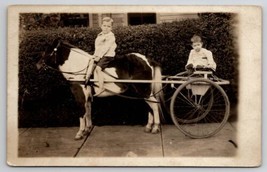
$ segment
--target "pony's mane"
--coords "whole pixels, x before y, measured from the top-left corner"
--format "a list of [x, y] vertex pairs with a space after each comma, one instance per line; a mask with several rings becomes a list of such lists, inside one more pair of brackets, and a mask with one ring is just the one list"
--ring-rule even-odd
[[71, 44], [64, 40], [61, 41], [61, 42], [63, 46], [65, 46], [69, 48], [78, 48], [78, 47]]

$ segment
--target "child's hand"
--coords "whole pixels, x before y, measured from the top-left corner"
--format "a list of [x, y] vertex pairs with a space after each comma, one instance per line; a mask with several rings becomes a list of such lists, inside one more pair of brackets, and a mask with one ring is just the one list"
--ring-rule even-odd
[[206, 67], [202, 65], [198, 65], [194, 68], [199, 69], [204, 68]]
[[212, 67], [212, 65], [208, 64], [207, 68], [211, 69], [211, 70], [215, 71], [215, 69], [216, 68]]
[[207, 68], [213, 69], [213, 67], [210, 63], [209, 65], [208, 63]]
[[189, 63], [191, 64], [189, 64], [185, 66], [186, 70], [189, 70], [193, 68], [193, 64]]

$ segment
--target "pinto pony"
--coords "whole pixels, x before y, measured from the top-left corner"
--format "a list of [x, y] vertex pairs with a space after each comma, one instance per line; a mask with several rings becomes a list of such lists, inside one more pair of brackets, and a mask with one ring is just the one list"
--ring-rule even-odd
[[[145, 56], [138, 53], [131, 53], [116, 57], [109, 67], [103, 71], [104, 79], [110, 81], [104, 83], [105, 90], [100, 94], [96, 96], [103, 97], [124, 94], [130, 87], [134, 92], [135, 98], [144, 99], [150, 108], [148, 115], [148, 122], [145, 128], [145, 132], [158, 133], [160, 130], [160, 103], [163, 99], [161, 79], [161, 69], [155, 62], [148, 60]], [[53, 70], [57, 70], [63, 74], [65, 78], [73, 84], [79, 84], [83, 91], [85, 99], [85, 114], [80, 117], [80, 125], [79, 130], [74, 139], [81, 139], [90, 132], [92, 127], [91, 114], [91, 103], [93, 96], [92, 91], [99, 89], [98, 85], [97, 78], [92, 79], [88, 82], [86, 81], [90, 75], [94, 64], [93, 56], [82, 50], [66, 42], [59, 39], [56, 39], [47, 49], [42, 57], [36, 65], [38, 69]], [[118, 80], [152, 80], [155, 82], [135, 83], [115, 82]]]

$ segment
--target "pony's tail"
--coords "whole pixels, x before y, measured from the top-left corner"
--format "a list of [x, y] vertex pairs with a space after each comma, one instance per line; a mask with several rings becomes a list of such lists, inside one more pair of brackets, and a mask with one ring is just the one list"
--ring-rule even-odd
[[167, 122], [166, 121], [163, 113], [164, 112], [162, 108], [162, 104], [164, 108], [165, 107], [165, 103], [163, 91], [162, 86], [161, 80], [162, 82], [162, 77], [161, 68], [158, 66], [154, 66], [154, 73], [153, 80], [158, 82], [154, 82], [152, 85], [152, 91], [155, 96], [155, 97], [159, 103], [158, 104], [159, 111], [162, 124], [163, 123]]

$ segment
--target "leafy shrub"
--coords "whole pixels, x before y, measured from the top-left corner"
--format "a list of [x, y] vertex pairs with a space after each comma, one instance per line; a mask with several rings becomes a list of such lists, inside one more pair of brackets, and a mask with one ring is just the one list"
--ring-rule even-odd
[[[161, 64], [164, 75], [172, 75], [184, 71], [184, 67], [187, 61], [190, 50], [192, 49], [190, 39], [195, 33], [203, 37], [204, 47], [213, 52], [214, 59], [217, 64], [217, 69], [216, 73], [219, 77], [230, 80], [231, 84], [227, 91], [230, 99], [233, 103], [237, 100], [238, 70], [238, 58], [235, 32], [235, 14], [225, 13], [204, 13], [199, 15], [199, 19], [189, 19], [177, 22], [157, 24], [133, 26], [115, 27], [113, 31], [115, 35], [118, 46], [116, 50], [118, 54], [123, 54], [131, 52], [137, 52], [145, 55], [153, 59]], [[38, 53], [44, 51], [47, 46], [50, 45], [55, 38], [59, 37], [80, 48], [92, 54], [94, 50], [94, 42], [97, 35], [100, 31], [100, 28], [59, 28], [51, 30], [42, 30], [30, 31], [23, 33], [20, 44], [19, 63], [20, 94], [34, 82], [34, 70], [36, 70], [34, 65], [40, 57]]]

